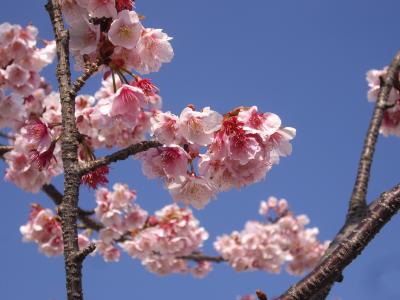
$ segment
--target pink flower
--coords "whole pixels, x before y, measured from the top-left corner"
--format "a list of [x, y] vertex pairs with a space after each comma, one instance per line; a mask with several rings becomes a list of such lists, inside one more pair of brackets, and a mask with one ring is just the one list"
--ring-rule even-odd
[[150, 178], [160, 177], [173, 178], [182, 175], [186, 175], [187, 171], [189, 157], [185, 150], [179, 146], [175, 145], [171, 145], [167, 147], [153, 148], [148, 150], [136, 156], [137, 158], [141, 159], [143, 163], [142, 168], [144, 174]]
[[52, 159], [56, 160], [57, 161], [56, 157], [54, 155], [54, 151], [56, 143], [52, 142], [47, 150], [40, 152], [37, 150], [31, 150], [30, 155], [31, 162], [35, 163], [38, 169], [41, 170], [44, 168], [48, 167]]
[[63, 254], [63, 248], [62, 233], [61, 226], [59, 222], [55, 217], [51, 210], [42, 208], [39, 204], [33, 204], [32, 207], [28, 222], [27, 224], [20, 227], [20, 231], [23, 236], [23, 242], [34, 242], [38, 244], [39, 251], [43, 253], [48, 256], [57, 256]]
[[168, 145], [176, 143], [178, 131], [178, 124], [179, 118], [175, 115], [170, 112], [165, 112], [157, 111], [150, 120], [151, 124], [151, 132], [153, 137], [161, 143]]
[[103, 242], [99, 241], [96, 245], [96, 251], [100, 253], [100, 255], [102, 255], [106, 263], [107, 262], [118, 262], [120, 258], [120, 252], [118, 248], [117, 248], [113, 245], [107, 244]]
[[169, 41], [172, 39], [167, 34], [163, 33], [161, 29], [155, 29], [147, 28], [143, 30], [143, 31], [136, 48], [139, 59], [135, 66], [138, 72], [145, 74], [152, 72], [157, 72], [160, 68], [162, 63], [167, 63], [171, 61], [174, 55], [172, 47]]
[[179, 146], [172, 145], [169, 147], [161, 148], [161, 154], [160, 152], [161, 159], [161, 163], [167, 177], [175, 177], [186, 173], [188, 164], [188, 156], [184, 149]]
[[136, 13], [132, 11], [124, 10], [119, 13], [117, 17], [111, 24], [108, 34], [109, 39], [115, 46], [119, 46], [123, 47], [127, 49], [131, 49], [135, 48], [138, 41], [142, 32], [143, 28]]
[[11, 85], [15, 86], [20, 87], [26, 83], [29, 80], [30, 76], [29, 71], [22, 67], [17, 64], [13, 63], [6, 68], [4, 76], [8, 81]]
[[121, 88], [118, 89], [112, 100], [112, 104], [111, 108], [110, 115], [115, 117], [119, 116], [126, 120], [135, 124], [137, 121], [141, 106], [145, 101], [145, 97], [143, 91], [139, 88], [124, 84]]
[[274, 133], [279, 129], [281, 125], [281, 121], [279, 117], [275, 114], [271, 113], [259, 113], [256, 106], [254, 106], [249, 109], [245, 110], [241, 110], [238, 115], [238, 121], [243, 123], [243, 129], [247, 131], [245, 132], [258, 134], [265, 139]]
[[198, 209], [203, 209], [210, 199], [215, 195], [216, 191], [213, 185], [206, 178], [189, 175], [187, 176], [180, 176], [167, 184], [167, 188], [175, 201], [182, 201], [186, 204], [189, 205], [189, 204]]
[[115, 0], [89, 0], [87, 8], [90, 13], [93, 17], [101, 18], [102, 17], [110, 17], [115, 18], [117, 15], [117, 11], [115, 5]]
[[[282, 199], [278, 200], [274, 197], [270, 197], [267, 202], [261, 202], [260, 212], [267, 217], [267, 222], [263, 223], [255, 221], [248, 221], [243, 230], [239, 232], [235, 231], [230, 235], [225, 235], [218, 237], [214, 244], [215, 249], [227, 260], [230, 265], [238, 271], [264, 270], [268, 272], [278, 273], [284, 264], [289, 273], [298, 275], [303, 273], [307, 269], [312, 268], [321, 258], [328, 246], [327, 242], [321, 243], [315, 238], [318, 233], [318, 228], [304, 228], [309, 221], [305, 215], [300, 215], [295, 217], [288, 207], [286, 200]], [[276, 219], [269, 216], [271, 211], [275, 212]]]
[[77, 22], [72, 24], [69, 30], [70, 34], [70, 49], [74, 51], [79, 51], [80, 55], [89, 54], [95, 51], [99, 42], [100, 34], [100, 28], [98, 25], [94, 25], [85, 19], [84, 18], [81, 22]]
[[27, 122], [25, 126], [26, 133], [25, 135], [28, 140], [28, 143], [32, 145], [38, 152], [42, 152], [49, 148], [51, 143], [51, 137], [48, 126], [41, 120], [37, 118], [35, 118], [28, 121]]
[[208, 145], [212, 142], [215, 132], [221, 128], [223, 117], [219, 114], [208, 107], [205, 108], [200, 112], [194, 110], [190, 107], [186, 107], [181, 113], [179, 120], [179, 132], [188, 142], [204, 146]]

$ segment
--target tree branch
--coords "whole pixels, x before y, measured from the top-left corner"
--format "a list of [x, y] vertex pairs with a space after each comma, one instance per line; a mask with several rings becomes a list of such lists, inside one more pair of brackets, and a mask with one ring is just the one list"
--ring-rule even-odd
[[338, 245], [330, 255], [326, 257], [305, 277], [299, 282], [293, 286], [284, 294], [277, 299], [279, 300], [300, 300], [309, 299], [314, 295], [318, 294], [325, 287], [341, 279], [343, 270], [359, 255], [385, 224], [389, 222], [392, 217], [397, 213], [400, 208], [400, 184], [389, 191], [384, 193], [377, 199], [373, 203], [367, 215], [362, 220], [358, 226]]
[[96, 62], [86, 65], [85, 69], [82, 75], [78, 77], [72, 85], [71, 89], [70, 94], [72, 98], [75, 98], [78, 93], [80, 90], [85, 84], [88, 79], [96, 72], [97, 72], [102, 63], [100, 60]]
[[100, 167], [111, 164], [111, 163], [126, 159], [130, 156], [147, 150], [151, 148], [163, 146], [159, 142], [153, 141], [144, 141], [136, 144], [131, 145], [114, 153], [93, 161], [87, 162], [81, 166], [79, 172], [81, 176], [82, 176], [90, 172], [95, 170]]
[[384, 78], [379, 92], [378, 97], [373, 113], [365, 140], [358, 168], [357, 175], [350, 202], [348, 212], [346, 219], [346, 223], [352, 223], [354, 219], [358, 219], [364, 215], [367, 209], [366, 198], [371, 167], [380, 128], [383, 120], [384, 112], [387, 108], [389, 95], [394, 85], [398, 80], [400, 64], [400, 52], [398, 52], [392, 61]]
[[256, 290], [256, 294], [258, 299], [261, 300], [267, 300], [267, 295], [261, 290]]
[[[386, 74], [382, 81], [370, 123], [365, 139], [363, 148], [360, 159], [355, 183], [353, 189], [346, 218], [345, 223], [336, 235], [326, 252], [324, 258], [329, 257], [340, 242], [348, 237], [364, 217], [368, 211], [366, 201], [366, 197], [372, 163], [380, 128], [383, 120], [384, 112], [388, 107], [388, 99], [391, 90], [398, 81], [400, 65], [400, 52], [398, 52], [392, 61]], [[329, 285], [320, 290], [318, 294], [314, 295], [310, 300], [320, 300], [326, 298], [334, 284], [332, 281]]]
[[87, 247], [77, 253], [74, 258], [77, 262], [82, 263], [86, 257], [96, 249], [96, 244], [94, 243], [90, 243]]
[[83, 300], [82, 283], [82, 263], [74, 259], [79, 250], [77, 228], [79, 190], [80, 182], [80, 176], [78, 172], [78, 133], [75, 121], [75, 97], [71, 97], [71, 76], [69, 58], [69, 36], [68, 32], [64, 27], [61, 8], [58, 0], [47, 0], [46, 8], [50, 17], [56, 42], [56, 48], [58, 60], [57, 68], [56, 72], [59, 88], [61, 104], [62, 124], [62, 133], [61, 140], [62, 158], [64, 170], [64, 196], [59, 207], [59, 213], [61, 220], [63, 238], [67, 296], [68, 300]]
[[190, 260], [196, 262], [200, 262], [205, 261], [217, 263], [226, 262], [226, 260], [221, 256], [211, 256], [205, 255], [199, 252], [196, 252], [189, 255], [182, 256], [176, 257], [179, 259]]
[[0, 145], [0, 157], [3, 158], [3, 155], [8, 152], [12, 150], [13, 148], [13, 146], [10, 146]]

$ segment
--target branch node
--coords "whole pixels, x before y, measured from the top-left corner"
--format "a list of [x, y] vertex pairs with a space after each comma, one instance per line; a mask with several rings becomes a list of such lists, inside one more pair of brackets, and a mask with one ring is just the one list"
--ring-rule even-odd
[[96, 249], [96, 244], [94, 243], [90, 243], [87, 247], [81, 250], [77, 253], [75, 254], [74, 259], [77, 262], [82, 263], [86, 257]]

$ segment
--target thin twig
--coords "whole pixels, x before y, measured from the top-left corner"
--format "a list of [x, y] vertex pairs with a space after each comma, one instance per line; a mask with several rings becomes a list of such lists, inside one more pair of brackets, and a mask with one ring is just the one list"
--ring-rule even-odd
[[392, 217], [397, 213], [400, 208], [400, 184], [389, 191], [384, 193], [374, 201], [369, 212], [352, 232], [349, 236], [340, 243], [329, 256], [325, 257], [322, 262], [317, 265], [309, 274], [296, 284], [290, 288], [287, 292], [278, 298], [278, 300], [298, 300], [309, 299], [314, 295], [318, 294], [320, 290], [338, 280], [341, 280], [343, 270], [359, 255], [385, 224], [389, 222]]
[[81, 166], [79, 173], [82, 176], [90, 172], [95, 170], [100, 167], [111, 164], [111, 163], [126, 159], [130, 156], [147, 150], [151, 148], [162, 146], [159, 142], [153, 141], [144, 141], [139, 143], [131, 145], [114, 153], [98, 159], [93, 161], [87, 162]]
[[101, 60], [96, 62], [92, 63], [86, 65], [84, 71], [82, 75], [78, 77], [72, 85], [70, 93], [71, 97], [75, 97], [83, 86], [84, 86], [87, 80], [96, 72], [97, 72], [102, 63], [101, 64]]
[[[382, 123], [384, 112], [388, 107], [388, 99], [390, 92], [394, 85], [398, 80], [400, 64], [400, 52], [398, 52], [392, 61], [386, 74], [381, 80], [381, 86], [366, 136], [358, 168], [357, 175], [350, 201], [345, 223], [336, 235], [326, 252], [324, 258], [330, 256], [339, 243], [349, 235], [365, 216], [368, 211], [366, 201], [366, 197], [370, 176], [370, 172], [372, 164], [380, 127]], [[334, 283], [333, 281], [330, 285], [320, 289], [319, 293], [313, 296], [310, 300], [318, 300], [325, 299], [329, 293]]]
[[86, 257], [96, 249], [96, 244], [94, 243], [90, 243], [87, 247], [82, 250], [81, 250], [75, 255], [74, 259], [79, 262], [82, 263]]
[[195, 262], [199, 262], [206, 261], [210, 262], [219, 263], [226, 262], [226, 260], [221, 256], [211, 256], [205, 255], [199, 252], [195, 252], [195, 253], [189, 255], [181, 256], [177, 257], [178, 259], [191, 260]]
[[263, 291], [258, 289], [257, 291], [256, 289], [256, 294], [259, 300], [267, 300], [267, 296]]
[[364, 215], [367, 209], [366, 198], [371, 167], [376, 144], [378, 138], [379, 130], [381, 126], [385, 110], [387, 109], [389, 95], [395, 83], [398, 82], [400, 63], [400, 52], [398, 52], [392, 61], [384, 78], [379, 93], [367, 134], [365, 139], [357, 173], [357, 177], [354, 186], [349, 206], [346, 223], [352, 223]]
[[8, 152], [12, 150], [13, 148], [13, 146], [10, 146], [0, 145], [0, 157], [3, 158], [3, 155]]

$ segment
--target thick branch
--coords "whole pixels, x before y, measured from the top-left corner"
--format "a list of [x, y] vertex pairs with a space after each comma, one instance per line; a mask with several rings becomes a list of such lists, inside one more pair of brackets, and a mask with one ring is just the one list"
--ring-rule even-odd
[[[388, 107], [388, 100], [390, 92], [393, 87], [398, 81], [400, 62], [400, 52], [398, 52], [392, 61], [386, 74], [383, 79], [375, 106], [365, 140], [359, 163], [356, 179], [350, 201], [345, 223], [333, 240], [325, 254], [324, 257], [330, 256], [336, 246], [350, 234], [365, 216], [368, 210], [366, 203], [366, 197], [372, 163], [380, 127], [382, 123], [384, 112]], [[313, 296], [310, 300], [318, 300], [325, 299], [334, 283], [334, 282], [320, 290], [318, 294]]]
[[111, 163], [126, 159], [130, 156], [147, 150], [151, 148], [162, 146], [159, 142], [153, 141], [144, 141], [139, 143], [131, 145], [112, 154], [90, 162], [88, 162], [81, 167], [79, 174], [84, 175], [95, 170], [100, 167], [111, 164]]
[[394, 85], [398, 80], [400, 64], [400, 52], [398, 52], [391, 63], [387, 72], [382, 81], [382, 85], [379, 92], [377, 101], [375, 106], [370, 124], [365, 140], [359, 164], [356, 181], [353, 189], [346, 221], [352, 223], [354, 219], [358, 219], [365, 213], [367, 208], [366, 201], [366, 195], [367, 193], [371, 167], [376, 144], [378, 138], [379, 130], [381, 126], [385, 110], [387, 109], [389, 95]]
[[49, 14], [55, 35], [58, 63], [56, 72], [59, 88], [61, 104], [62, 124], [62, 135], [61, 139], [62, 157], [64, 172], [64, 196], [59, 207], [63, 236], [67, 296], [68, 300], [83, 300], [82, 283], [82, 263], [74, 258], [79, 251], [77, 229], [78, 207], [80, 177], [77, 171], [78, 165], [78, 158], [77, 154], [78, 144], [78, 133], [75, 121], [75, 99], [71, 95], [71, 78], [69, 58], [69, 37], [68, 32], [64, 27], [62, 16], [61, 8], [58, 0], [48, 0], [46, 7]]
[[329, 256], [324, 258], [322, 262], [315, 267], [308, 275], [295, 285], [288, 290], [285, 294], [278, 298], [278, 300], [300, 300], [309, 299], [314, 295], [318, 294], [324, 287], [328, 286], [334, 282], [341, 279], [341, 275], [344, 269], [357, 257], [380, 230], [400, 209], [400, 184], [391, 190], [382, 194], [379, 198], [374, 201], [369, 212], [362, 220], [358, 226], [353, 230], [351, 234], [342, 241]]

